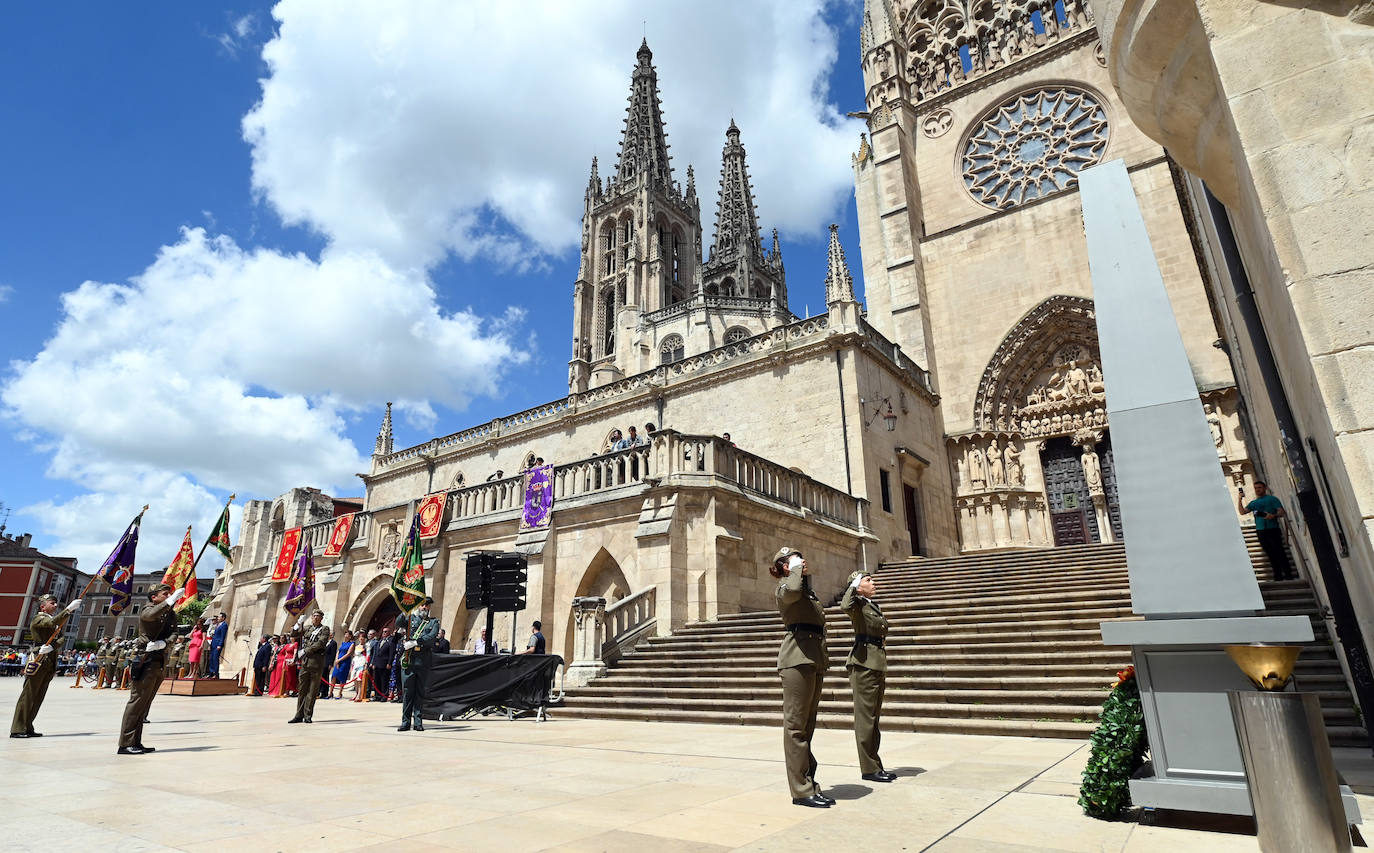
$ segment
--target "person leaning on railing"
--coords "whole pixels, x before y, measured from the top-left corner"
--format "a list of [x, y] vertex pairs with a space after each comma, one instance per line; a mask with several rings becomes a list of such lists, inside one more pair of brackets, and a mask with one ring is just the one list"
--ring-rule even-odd
[[814, 778], [817, 763], [810, 746], [816, 725], [824, 675], [829, 663], [825, 643], [825, 615], [810, 581], [811, 570], [800, 552], [784, 546], [775, 554], [769, 573], [780, 580], [776, 593], [777, 604], [786, 630], [779, 652], [777, 665], [783, 687], [783, 740], [786, 771], [793, 804], [816, 808], [829, 808], [835, 801], [822, 793]]

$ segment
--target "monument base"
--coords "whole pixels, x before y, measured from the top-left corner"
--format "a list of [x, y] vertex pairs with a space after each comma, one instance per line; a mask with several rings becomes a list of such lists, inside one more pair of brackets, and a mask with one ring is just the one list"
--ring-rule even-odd
[[165, 679], [157, 692], [161, 695], [200, 696], [213, 696], [238, 695], [248, 692], [247, 688], [240, 685], [236, 679], [212, 678], [193, 679], [189, 678]]
[[[1148, 776], [1129, 781], [1132, 804], [1140, 807], [1214, 814], [1253, 816], [1253, 811], [1248, 789], [1245, 781], [1211, 781], [1176, 778], [1162, 779]], [[1348, 824], [1358, 824], [1362, 822], [1360, 811], [1353, 792], [1349, 786], [1341, 784], [1340, 789]]]

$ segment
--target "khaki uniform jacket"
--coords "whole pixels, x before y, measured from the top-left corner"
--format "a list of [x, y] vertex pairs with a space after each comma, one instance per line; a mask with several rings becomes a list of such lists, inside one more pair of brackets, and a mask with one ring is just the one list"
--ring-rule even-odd
[[[139, 638], [134, 647], [135, 653], [146, 649], [146, 643], [158, 640], [167, 641], [172, 635], [178, 619], [177, 615], [171, 606], [165, 601], [159, 604], [146, 606], [142, 611], [139, 618]], [[152, 652], [146, 652], [147, 658], [146, 666], [165, 666], [166, 648]]]
[[293, 635], [299, 638], [298, 656], [302, 663], [309, 662], [315, 665], [324, 666], [328, 644], [332, 636], [332, 629], [328, 626], [322, 624], [316, 627], [309, 625], [304, 626], [300, 631], [293, 631]]
[[[863, 634], [871, 637], [886, 638], [888, 629], [888, 622], [877, 604], [871, 600], [859, 595], [854, 588], [850, 586], [841, 599], [841, 607], [849, 617], [856, 635]], [[874, 671], [887, 672], [886, 647], [856, 642], [846, 662], [846, 666], [860, 666]]]
[[819, 631], [807, 629], [787, 630], [779, 651], [777, 668], [781, 670], [813, 663], [821, 672], [829, 667], [824, 631], [825, 619], [824, 612], [811, 586], [810, 578], [797, 571], [780, 580], [776, 593], [776, 600], [784, 625], [808, 624], [820, 627]]

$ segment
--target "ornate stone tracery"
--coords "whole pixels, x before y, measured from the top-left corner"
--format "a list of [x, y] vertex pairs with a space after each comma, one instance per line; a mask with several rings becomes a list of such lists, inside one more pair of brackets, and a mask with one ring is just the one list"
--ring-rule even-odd
[[999, 104], [975, 124], [961, 154], [961, 169], [966, 189], [979, 204], [998, 209], [1006, 209], [1076, 186], [1078, 171], [1099, 162], [1106, 149], [1109, 134], [1106, 113], [1097, 96], [1071, 86], [1054, 86], [1021, 93]]
[[1106, 425], [1105, 390], [1097, 347], [1095, 317], [1091, 299], [1058, 295], [1045, 300], [1011, 329], [986, 367], [975, 399], [974, 422], [978, 429], [1018, 431], [1025, 439], [1074, 434], [1080, 431], [1099, 431]]

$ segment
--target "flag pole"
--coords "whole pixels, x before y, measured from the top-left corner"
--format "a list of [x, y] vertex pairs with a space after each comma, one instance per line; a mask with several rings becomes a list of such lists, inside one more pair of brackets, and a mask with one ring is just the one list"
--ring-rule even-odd
[[[99, 576], [99, 570], [95, 573], [93, 573], [90, 579], [84, 588], [81, 594], [78, 598], [84, 598], [91, 588], [96, 580]], [[145, 504], [140, 513], [140, 517], [149, 509], [149, 505]]]
[[[192, 575], [195, 575], [195, 570], [199, 563], [206, 549], [210, 543], [210, 538], [208, 538], [203, 544], [194, 561], [191, 571]], [[231, 495], [226, 503], [226, 510], [236, 497], [236, 493]], [[188, 530], [190, 529], [188, 525]]]

